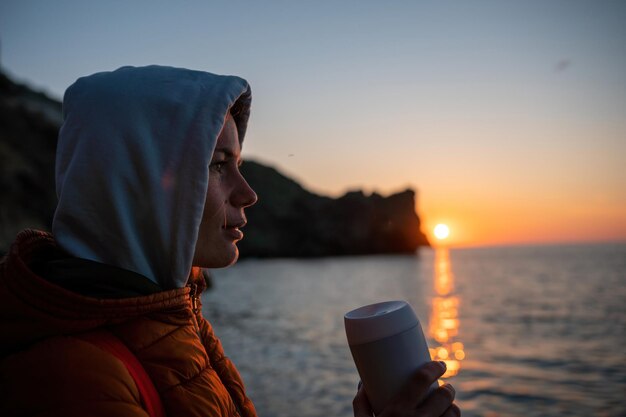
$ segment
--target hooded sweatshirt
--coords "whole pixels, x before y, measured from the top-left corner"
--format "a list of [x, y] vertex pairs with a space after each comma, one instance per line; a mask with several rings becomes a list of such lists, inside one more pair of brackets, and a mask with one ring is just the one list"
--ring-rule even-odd
[[189, 275], [207, 190], [210, 162], [217, 139], [229, 110], [233, 113], [241, 142], [245, 135], [250, 105], [250, 88], [245, 80], [232, 76], [220, 76], [204, 72], [157, 66], [143, 68], [124, 67], [112, 72], [105, 72], [78, 79], [65, 93], [63, 104], [64, 120], [57, 145], [56, 178], [58, 205], [53, 219], [52, 232], [61, 248], [76, 257], [115, 266], [141, 274], [165, 289], [182, 288]]
[[245, 79], [169, 67], [153, 66], [137, 68], [127, 67], [78, 79], [65, 93], [63, 108], [64, 118], [57, 149], [56, 180], [59, 203], [54, 217], [52, 234], [30, 230], [21, 232], [0, 265], [0, 415], [95, 416], [146, 416], [134, 381], [120, 360], [73, 335], [103, 327], [110, 331], [132, 351], [153, 381], [168, 415], [207, 416], [256, 416], [255, 408], [244, 393], [243, 382], [233, 363], [225, 356], [221, 343], [201, 313], [200, 295], [205, 283], [192, 261], [207, 190], [210, 162], [215, 144], [228, 112], [233, 115], [241, 141], [245, 134], [250, 106], [250, 89]]

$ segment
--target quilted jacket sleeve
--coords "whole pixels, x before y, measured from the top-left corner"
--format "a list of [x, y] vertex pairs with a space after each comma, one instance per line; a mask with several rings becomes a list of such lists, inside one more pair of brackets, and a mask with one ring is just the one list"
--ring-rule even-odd
[[211, 362], [211, 366], [214, 368], [244, 417], [257, 417], [255, 408], [251, 400], [246, 396], [243, 382], [241, 377], [233, 362], [225, 355], [221, 342], [215, 335], [209, 322], [200, 313], [196, 315], [198, 321], [203, 342], [209, 356]]
[[0, 362], [0, 416], [20, 416], [73, 417], [84, 416], [103, 417], [107, 416], [128, 417], [148, 417], [140, 402], [140, 395], [135, 383], [122, 362], [112, 355], [89, 343], [70, 337], [56, 337], [36, 344], [26, 351], [3, 358]]

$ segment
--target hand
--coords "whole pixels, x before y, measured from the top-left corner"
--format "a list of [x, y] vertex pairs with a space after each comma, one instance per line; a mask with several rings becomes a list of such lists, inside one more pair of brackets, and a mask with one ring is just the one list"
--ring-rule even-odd
[[[403, 417], [407, 416], [420, 417], [457, 417], [461, 415], [460, 409], [453, 402], [455, 395], [455, 389], [449, 384], [445, 384], [437, 388], [429, 395], [429, 387], [447, 370], [444, 363], [433, 361], [425, 364], [418, 369], [404, 388], [383, 410], [377, 417]], [[370, 417], [374, 414], [363, 386], [362, 385], [353, 401], [354, 417]]]

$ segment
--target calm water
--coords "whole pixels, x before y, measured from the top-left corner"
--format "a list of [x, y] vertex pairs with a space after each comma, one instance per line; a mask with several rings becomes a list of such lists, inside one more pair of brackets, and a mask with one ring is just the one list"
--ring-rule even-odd
[[414, 307], [428, 336], [432, 356], [449, 362], [447, 380], [453, 384], [464, 416], [625, 416], [626, 410], [626, 245], [557, 246], [451, 250], [423, 250], [419, 256], [381, 256], [303, 260], [246, 260], [231, 268], [215, 272], [215, 289], [204, 297], [204, 313], [213, 324], [228, 354], [240, 370], [261, 417], [353, 416], [351, 402], [356, 390], [358, 377], [345, 341], [342, 314], [361, 305], [392, 299], [406, 299]]

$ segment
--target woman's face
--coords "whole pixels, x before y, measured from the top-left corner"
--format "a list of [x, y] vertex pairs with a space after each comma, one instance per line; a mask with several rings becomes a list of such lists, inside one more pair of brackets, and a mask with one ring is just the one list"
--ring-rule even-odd
[[231, 265], [237, 260], [239, 252], [236, 243], [243, 238], [243, 234], [240, 230], [246, 223], [244, 209], [256, 203], [257, 197], [255, 193], [245, 180], [239, 170], [241, 162], [241, 152], [236, 125], [232, 117], [229, 113], [218, 138], [209, 169], [210, 173], [206, 199], [193, 261], [193, 266], [208, 268], [219, 268]]

